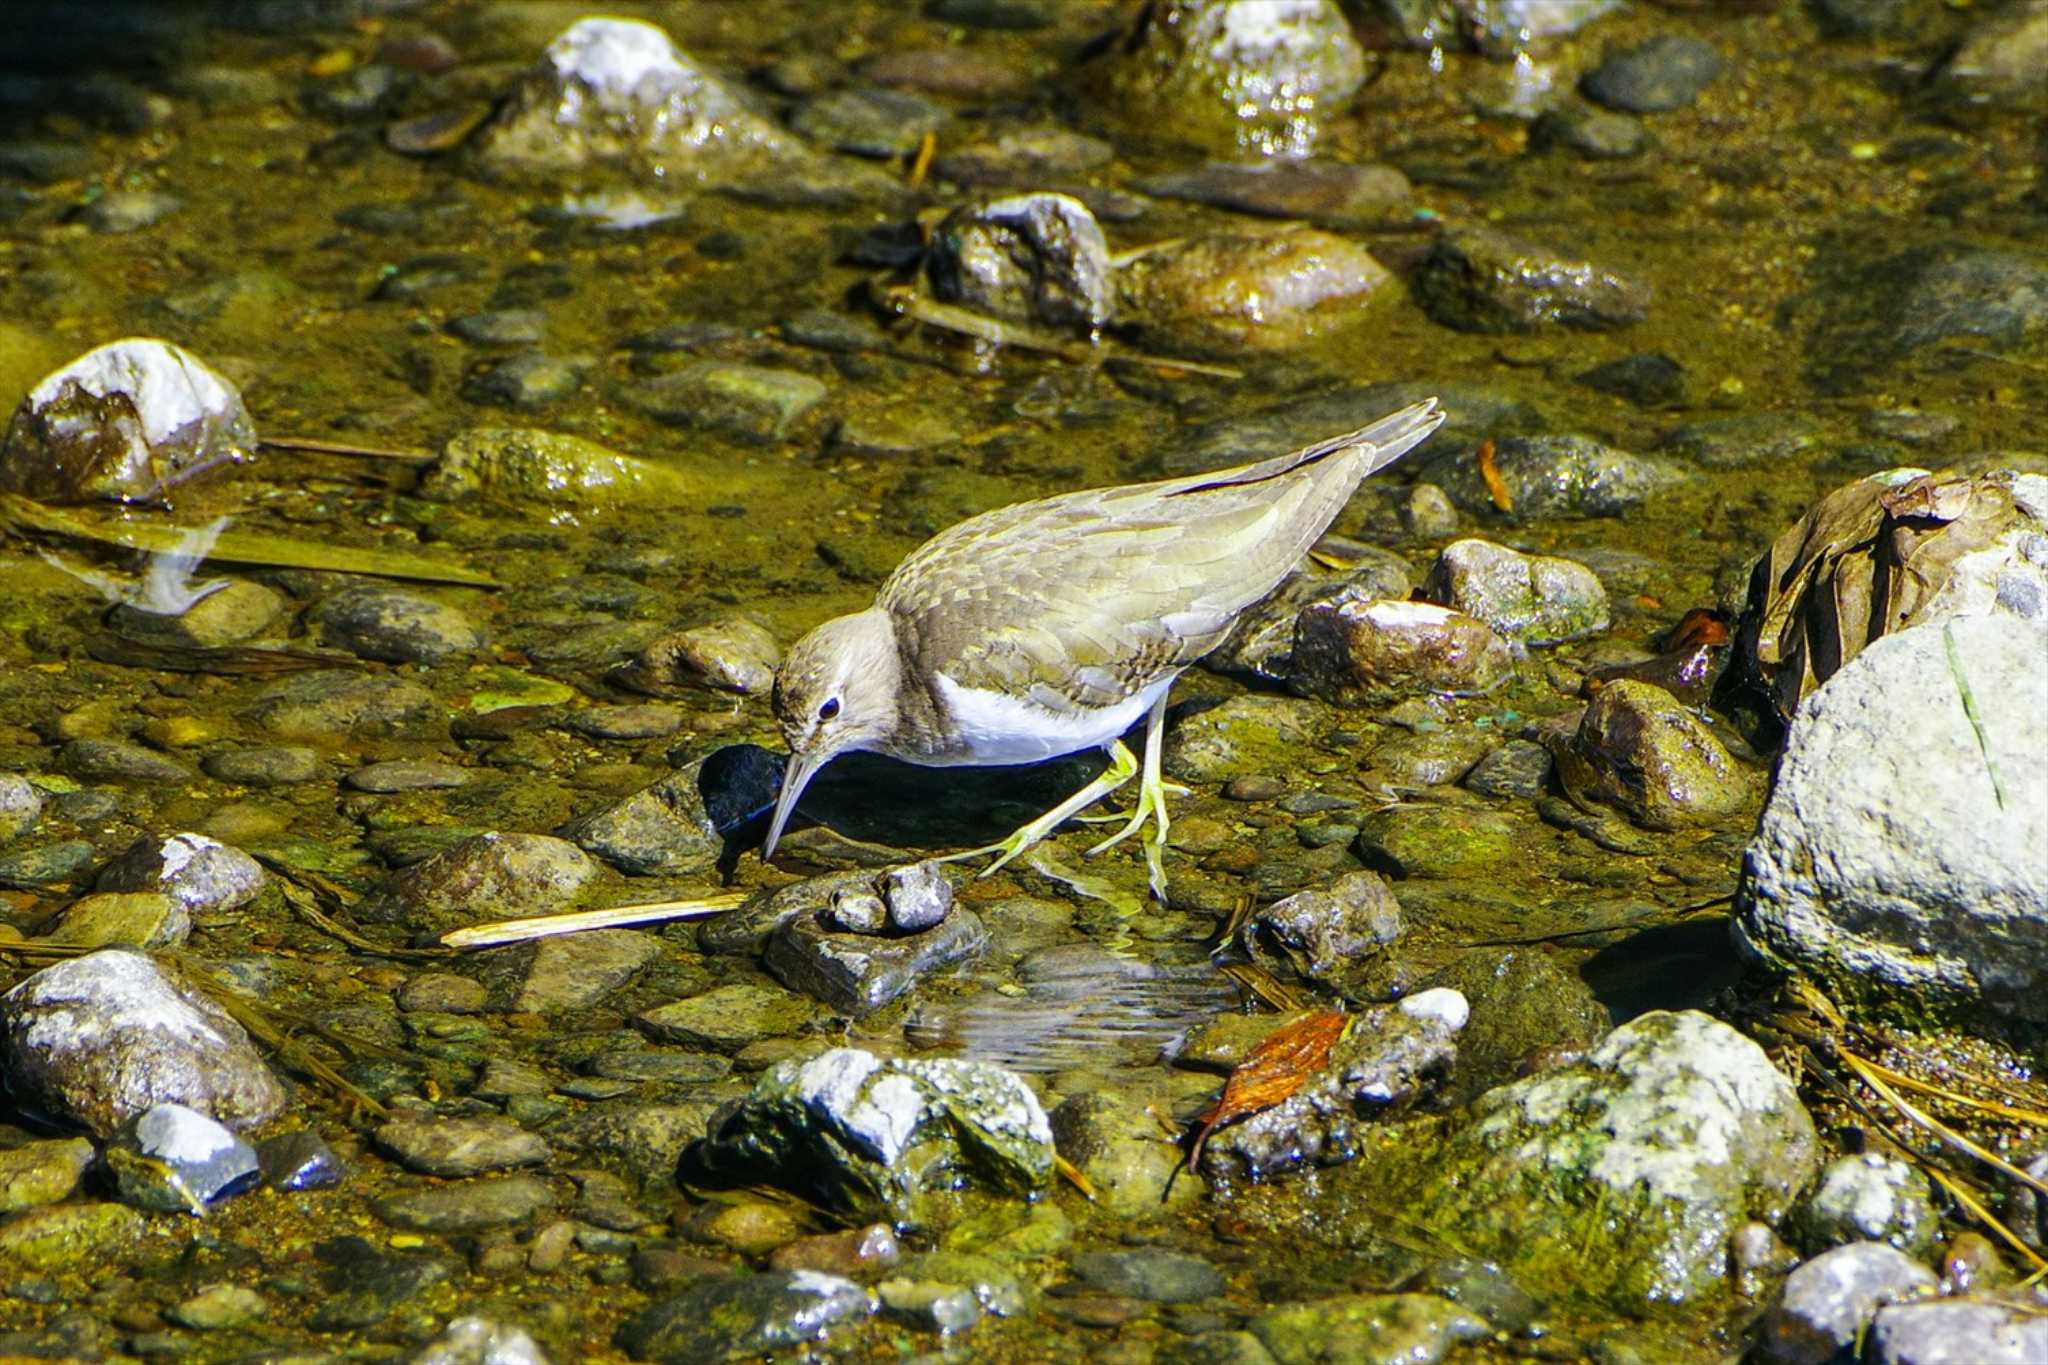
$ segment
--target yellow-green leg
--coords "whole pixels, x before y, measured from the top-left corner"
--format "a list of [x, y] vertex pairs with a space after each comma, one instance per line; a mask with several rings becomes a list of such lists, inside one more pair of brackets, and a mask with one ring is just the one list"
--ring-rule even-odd
[[1042, 840], [1075, 814], [1120, 788], [1139, 772], [1139, 762], [1119, 739], [1109, 747], [1110, 766], [1096, 778], [1050, 811], [1028, 823], [1000, 843], [943, 856], [939, 861], [962, 861], [988, 854], [999, 855], [977, 875], [990, 875]]
[[1154, 704], [1148, 716], [1142, 776], [1135, 808], [1123, 828], [1087, 851], [1087, 856], [1094, 857], [1139, 832], [1149, 817], [1154, 821], [1154, 831], [1143, 842], [1150, 884], [1154, 895], [1163, 902], [1166, 898], [1166, 881], [1163, 869], [1163, 852], [1170, 824], [1166, 801], [1167, 794], [1187, 795], [1189, 789], [1163, 781], [1161, 766], [1166, 698], [1163, 694]]

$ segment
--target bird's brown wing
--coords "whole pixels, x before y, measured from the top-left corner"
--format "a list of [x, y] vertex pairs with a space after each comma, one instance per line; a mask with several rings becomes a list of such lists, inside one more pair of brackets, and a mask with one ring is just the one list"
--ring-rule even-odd
[[1112, 706], [1201, 657], [1221, 642], [1237, 615], [1277, 586], [1343, 506], [1360, 479], [1425, 438], [1442, 419], [1426, 402], [1363, 429], [1278, 459], [1202, 476], [1074, 493], [988, 512], [953, 527], [913, 553], [885, 583], [876, 601], [895, 618], [900, 637], [923, 671], [944, 674], [957, 683], [1030, 700], [1057, 712]]

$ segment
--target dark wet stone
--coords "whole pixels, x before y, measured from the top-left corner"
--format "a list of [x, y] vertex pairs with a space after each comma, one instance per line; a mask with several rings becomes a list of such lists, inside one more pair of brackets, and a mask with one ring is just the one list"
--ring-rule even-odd
[[1192, 145], [1219, 155], [1247, 157], [1300, 157], [1310, 153], [1322, 136], [1324, 121], [1341, 112], [1365, 79], [1365, 58], [1335, 0], [1246, 8], [1219, 0], [1173, 0], [1137, 22], [1133, 33], [1096, 64], [1093, 73], [1102, 95], [1097, 102], [1137, 136]]
[[410, 300], [453, 287], [473, 283], [483, 278], [487, 267], [481, 258], [451, 253], [441, 253], [416, 257], [395, 267], [381, 279], [371, 293], [371, 298], [382, 301]]
[[1585, 96], [1611, 109], [1634, 113], [1666, 112], [1688, 106], [1726, 69], [1724, 60], [1713, 46], [1696, 38], [1666, 34], [1610, 56], [1579, 82]]
[[886, 348], [890, 343], [887, 333], [872, 319], [832, 309], [811, 309], [785, 319], [778, 325], [783, 338], [793, 344], [830, 352], [848, 353]]
[[544, 1134], [555, 1147], [580, 1151], [587, 1159], [600, 1160], [649, 1182], [672, 1182], [680, 1154], [690, 1142], [702, 1137], [721, 1104], [719, 1099], [702, 1097], [679, 1103], [633, 1104], [620, 1100], [594, 1106], [550, 1124]]
[[1642, 124], [1630, 115], [1575, 104], [1568, 104], [1541, 114], [1530, 129], [1529, 144], [1532, 150], [1564, 149], [1590, 160], [1622, 160], [1640, 155], [1646, 148], [1648, 138]]
[[42, 800], [36, 788], [26, 778], [14, 773], [0, 773], [0, 843], [15, 838], [31, 829], [42, 812]]
[[678, 1295], [651, 1305], [620, 1327], [617, 1340], [635, 1359], [666, 1361], [721, 1361], [756, 1357], [786, 1347], [818, 1345], [837, 1323], [864, 1318], [871, 1309], [867, 1293], [852, 1281], [818, 1272], [800, 1271], [703, 1278]]
[[801, 996], [773, 987], [736, 983], [644, 1011], [634, 1021], [655, 1041], [731, 1054], [762, 1038], [781, 1037], [799, 1032], [816, 1014], [815, 1007]]
[[1481, 621], [1433, 604], [1383, 599], [1371, 601], [1310, 605], [1299, 615], [1288, 682], [1298, 692], [1344, 706], [1378, 705], [1421, 694], [1482, 695], [1503, 683], [1514, 672], [1514, 657], [1506, 641]]
[[403, 923], [419, 931], [436, 933], [484, 921], [551, 913], [571, 906], [597, 867], [581, 850], [565, 840], [539, 834], [494, 831], [469, 838], [409, 868], [356, 908], [356, 915], [371, 923]]
[[1086, 334], [1107, 323], [1114, 309], [1115, 299], [1107, 244], [1092, 214], [1080, 201], [1063, 194], [1035, 193], [1009, 196], [953, 211], [933, 232], [926, 264], [936, 296], [993, 316], [1047, 325]]
[[374, 1326], [429, 1287], [449, 1278], [456, 1270], [447, 1260], [434, 1255], [385, 1251], [362, 1237], [345, 1236], [316, 1244], [313, 1255], [326, 1269], [321, 1275], [323, 1292], [308, 1324], [317, 1331], [349, 1331]]
[[308, 740], [373, 739], [420, 733], [441, 716], [441, 703], [425, 687], [407, 679], [345, 671], [319, 671], [287, 677], [263, 688], [245, 714], [256, 728], [278, 738]]
[[440, 1233], [473, 1232], [524, 1222], [536, 1213], [554, 1208], [558, 1200], [550, 1184], [533, 1176], [510, 1176], [476, 1180], [391, 1195], [376, 1201], [373, 1207], [378, 1217], [389, 1225], [410, 1230]]
[[1665, 831], [1726, 821], [1749, 805], [1753, 791], [1751, 781], [1712, 732], [1667, 691], [1648, 683], [1622, 679], [1600, 688], [1571, 741], [1557, 751], [1560, 781], [1579, 799], [1603, 802], [1617, 807], [1643, 828]]
[[823, 93], [807, 101], [791, 118], [792, 127], [810, 139], [840, 151], [873, 158], [891, 158], [913, 153], [927, 133], [935, 133], [947, 118], [947, 110], [925, 98], [898, 90], [851, 88]]
[[1227, 1281], [1212, 1263], [1199, 1257], [1152, 1247], [1134, 1250], [1085, 1252], [1073, 1257], [1072, 1271], [1080, 1281], [1105, 1293], [1161, 1303], [1185, 1303], [1223, 1295]]
[[1534, 799], [1548, 791], [1553, 762], [1550, 752], [1541, 744], [1522, 739], [1511, 739], [1492, 750], [1461, 778], [1461, 785], [1482, 795], [1520, 799]]
[[156, 892], [177, 900], [189, 913], [205, 913], [235, 909], [256, 898], [267, 882], [262, 867], [249, 854], [203, 835], [182, 832], [162, 839], [140, 839], [104, 869], [94, 883], [98, 890], [112, 892]]
[[606, 1079], [693, 1084], [719, 1079], [731, 1073], [733, 1064], [730, 1058], [709, 1053], [661, 1048], [621, 1048], [592, 1058], [587, 1067], [591, 1074]]
[[257, 1152], [263, 1180], [273, 1188], [290, 1191], [327, 1189], [340, 1184], [345, 1174], [343, 1165], [327, 1142], [312, 1129], [299, 1129], [257, 1142]]
[[1164, 198], [1185, 200], [1261, 216], [1308, 221], [1335, 227], [1381, 225], [1409, 217], [1414, 193], [1406, 177], [1390, 166], [1329, 161], [1283, 160], [1258, 163], [1213, 162], [1189, 171], [1163, 173], [1135, 181], [1138, 191]]
[[447, 331], [460, 338], [479, 345], [502, 346], [536, 345], [544, 338], [546, 327], [546, 315], [536, 309], [506, 309], [465, 315], [449, 321]]
[[[1666, 458], [1636, 455], [1580, 435], [1505, 437], [1496, 442], [1494, 463], [1513, 506], [1513, 515], [1520, 518], [1619, 516], [1685, 480], [1684, 468]], [[1449, 447], [1433, 453], [1425, 468], [1463, 510], [1480, 513], [1498, 512], [1470, 448]]]
[[1516, 1079], [1528, 1057], [1543, 1050], [1583, 1053], [1597, 1043], [1609, 1026], [1608, 1013], [1581, 978], [1544, 951], [1526, 948], [1482, 948], [1469, 950], [1419, 982], [1422, 988], [1448, 987], [1467, 999], [1471, 1017], [1458, 1039], [1458, 1066], [1447, 1095], [1455, 1103], [1463, 1103], [1494, 1086]]
[[1464, 539], [1447, 546], [1439, 555], [1418, 595], [1483, 621], [1506, 638], [1535, 646], [1552, 645], [1606, 630], [1610, 620], [1607, 592], [1596, 574], [1580, 563], [1552, 556], [1528, 555], [1484, 540]]
[[1823, 1365], [1851, 1352], [1864, 1337], [1880, 1307], [1937, 1294], [1939, 1286], [1936, 1275], [1924, 1265], [1890, 1246], [1868, 1241], [1851, 1243], [1828, 1251], [1791, 1271], [1760, 1327], [1759, 1355], [1774, 1365]]
[[1271, 682], [1284, 682], [1290, 674], [1297, 621], [1305, 607], [1318, 603], [1330, 605], [1408, 596], [1414, 585], [1413, 573], [1405, 561], [1389, 552], [1369, 551], [1360, 566], [1335, 574], [1306, 569], [1286, 581], [1276, 592], [1241, 615], [1226, 640], [1205, 660], [1205, 667], [1248, 675]]
[[108, 624], [125, 639], [170, 648], [217, 648], [241, 643], [265, 634], [286, 611], [283, 596], [260, 584], [241, 579], [214, 579], [220, 586], [180, 613], [171, 616], [122, 603], [108, 613]]
[[90, 149], [71, 142], [9, 140], [0, 143], [0, 177], [44, 184], [83, 178], [92, 174], [94, 162]]
[[98, 852], [89, 841], [73, 840], [12, 852], [0, 857], [0, 886], [36, 889], [74, 880], [90, 869], [98, 860]]
[[1162, 244], [1119, 270], [1116, 280], [1119, 318], [1162, 344], [1176, 344], [1225, 353], [1287, 348], [1361, 321], [1375, 301], [1391, 295], [1392, 275], [1365, 247], [1350, 239], [1312, 228], [1248, 228], [1210, 233]]
[[1292, 1096], [1239, 1122], [1213, 1131], [1201, 1151], [1203, 1169], [1262, 1178], [1307, 1165], [1334, 1166], [1354, 1159], [1370, 1138], [1367, 1128], [1377, 1119], [1394, 1116], [1446, 1082], [1458, 1054], [1454, 1038], [1464, 1021], [1464, 1001], [1453, 991], [1434, 991], [1393, 1006], [1376, 1006], [1361, 1012], [1325, 1062]]
[[214, 1119], [177, 1103], [158, 1104], [123, 1124], [101, 1154], [125, 1203], [156, 1211], [203, 1213], [208, 1204], [254, 1186], [259, 1178], [259, 1161], [255, 1148]]
[[806, 418], [830, 393], [823, 381], [796, 371], [741, 363], [705, 360], [671, 373], [624, 386], [619, 393], [624, 402], [658, 421], [696, 427], [752, 444], [770, 444], [795, 438]]
[[1342, 992], [1370, 967], [1373, 959], [1402, 935], [1406, 927], [1399, 904], [1383, 878], [1372, 872], [1354, 872], [1338, 878], [1326, 889], [1305, 890], [1255, 911], [1238, 933], [1237, 942], [1246, 955], [1269, 968], [1283, 963], [1293, 974], [1325, 983]]
[[70, 775], [92, 781], [137, 782], [150, 784], [181, 785], [192, 780], [192, 772], [184, 765], [161, 754], [125, 740], [80, 738], [67, 742], [57, 755], [58, 766]]
[[104, 234], [119, 235], [140, 231], [155, 225], [180, 209], [185, 201], [165, 191], [141, 189], [112, 191], [93, 201], [82, 214], [87, 225]]
[[1062, 6], [1058, 0], [928, 0], [927, 11], [936, 21], [990, 30], [1027, 31], [1050, 27], [1059, 19]]
[[1215, 470], [1271, 457], [1277, 453], [1301, 448], [1338, 432], [1356, 429], [1423, 397], [1438, 396], [1450, 415], [1431, 445], [1490, 435], [1499, 436], [1532, 428], [1539, 421], [1533, 408], [1490, 391], [1453, 383], [1442, 385], [1373, 384], [1335, 389], [1267, 407], [1245, 416], [1224, 418], [1187, 431], [1171, 431], [1155, 457], [1163, 473], [1174, 476]]
[[648, 934], [630, 929], [609, 929], [548, 938], [535, 945], [511, 1006], [516, 1011], [541, 1015], [595, 1006], [634, 979], [642, 970], [661, 956], [660, 943]]
[[1910, 7], [1907, 0], [1811, 0], [1810, 8], [1828, 34], [1840, 37], [1868, 37], [1894, 31], [1899, 28]]
[[1469, 224], [1441, 232], [1422, 262], [1413, 283], [1417, 300], [1434, 321], [1457, 330], [1486, 333], [1528, 332], [1553, 325], [1582, 330], [1610, 330], [1638, 323], [1646, 317], [1651, 297], [1647, 288], [1593, 261], [1576, 258], [1508, 236], [1490, 228]]
[[1658, 450], [1715, 469], [1790, 465], [1818, 450], [1825, 433], [1819, 421], [1797, 413], [1754, 413], [1694, 422], [1670, 431], [1660, 440]]
[[559, 357], [531, 350], [486, 364], [465, 378], [459, 393], [468, 402], [526, 410], [543, 407], [573, 397], [580, 389], [591, 362], [581, 357]]
[[765, 695], [770, 689], [783, 654], [772, 632], [758, 621], [736, 615], [666, 634], [647, 645], [633, 661], [615, 672], [618, 680], [633, 690], [654, 695], [666, 695], [686, 687], [703, 687], [749, 695]]
[[1467, 1257], [1453, 1257], [1433, 1263], [1401, 1287], [1407, 1291], [1435, 1294], [1480, 1317], [1497, 1333], [1517, 1334], [1526, 1331], [1539, 1316], [1542, 1308], [1536, 1300], [1494, 1263]]
[[[716, 800], [718, 793], [733, 790], [717, 781], [720, 771], [736, 766], [715, 754], [679, 770], [609, 808], [572, 822], [563, 832], [579, 846], [631, 875], [669, 875], [709, 869], [725, 849], [725, 833], [717, 820], [722, 808]], [[779, 775], [766, 788], [766, 802], [772, 805]]]
[[781, 1062], [765, 1072], [750, 1096], [685, 1153], [681, 1168], [686, 1181], [722, 1184], [767, 1181], [863, 1220], [885, 1219], [898, 1224], [922, 1222], [925, 1196], [969, 1185], [1012, 1197], [1033, 1198], [1052, 1183], [1054, 1150], [1050, 1127], [1034, 1093], [1017, 1075], [994, 1065], [949, 1059], [883, 1059], [854, 1048], [837, 1048], [807, 1060]]
[[162, 1103], [181, 1103], [235, 1127], [253, 1126], [275, 1117], [286, 1105], [286, 1094], [243, 1030], [218, 1005], [179, 984], [147, 956], [131, 951], [105, 949], [40, 970], [0, 999], [0, 1030], [4, 1030], [4, 1067], [10, 1091], [23, 1106], [107, 1136], [130, 1118]]
[[933, 164], [933, 174], [957, 184], [979, 187], [1040, 185], [1080, 176], [1110, 162], [1115, 151], [1107, 142], [1053, 125], [990, 128], [957, 145], [943, 145]]
[[1356, 1294], [1281, 1306], [1254, 1317], [1247, 1326], [1279, 1365], [1307, 1365], [1343, 1361], [1366, 1365], [1435, 1365], [1463, 1343], [1482, 1340], [1493, 1334], [1485, 1321], [1434, 1294]]
[[1875, 262], [1837, 267], [1841, 276], [1793, 305], [1794, 315], [1812, 315], [1815, 324], [1807, 342], [1810, 374], [1825, 391], [1865, 389], [1874, 363], [1895, 365], [1918, 358], [1931, 365], [1960, 341], [2015, 359], [2048, 355], [2048, 255], [1944, 244], [1907, 251]]
[[394, 760], [365, 766], [347, 774], [343, 784], [356, 791], [385, 794], [454, 788], [466, 785], [473, 775], [471, 770], [449, 763], [415, 760]]
[[831, 931], [812, 913], [794, 916], [769, 940], [765, 960], [770, 971], [791, 988], [805, 992], [840, 1012], [859, 1019], [885, 1006], [913, 987], [922, 976], [976, 956], [988, 940], [979, 918], [964, 909], [956, 909], [935, 928], [895, 938]]
[[1640, 408], [1681, 406], [1686, 400], [1685, 370], [1680, 364], [1661, 352], [1640, 352], [1621, 357], [1580, 373], [1577, 377], [1578, 382], [1597, 391], [1613, 394]]
[[542, 1137], [505, 1118], [488, 1116], [471, 1118], [398, 1118], [385, 1122], [374, 1131], [376, 1145], [410, 1170], [442, 1177], [463, 1177], [546, 1162], [553, 1153]]
[[1936, 73], [1928, 96], [1937, 105], [1959, 110], [1983, 108], [2037, 112], [2048, 107], [2048, 14], [2034, 4], [2006, 7], [1975, 22]]

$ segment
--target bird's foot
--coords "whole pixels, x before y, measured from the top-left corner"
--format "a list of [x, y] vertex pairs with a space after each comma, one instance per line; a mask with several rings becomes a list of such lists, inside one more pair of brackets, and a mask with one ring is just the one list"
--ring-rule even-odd
[[941, 856], [934, 861], [965, 861], [988, 855], [995, 855], [992, 861], [976, 875], [981, 878], [991, 875], [1040, 842], [1082, 810], [1105, 797], [1138, 774], [1138, 763], [1125, 746], [1120, 741], [1111, 748], [1111, 765], [1093, 781], [1058, 806], [1028, 823], [1000, 842], [978, 848]]
[[1150, 887], [1155, 897], [1163, 902], [1166, 898], [1166, 880], [1163, 868], [1163, 853], [1170, 824], [1166, 801], [1169, 794], [1188, 795], [1190, 789], [1159, 779], [1156, 773], [1148, 772], [1141, 781], [1139, 794], [1133, 810], [1121, 830], [1087, 850], [1086, 856], [1094, 857], [1139, 833], [1149, 818], [1154, 827], [1142, 840]]

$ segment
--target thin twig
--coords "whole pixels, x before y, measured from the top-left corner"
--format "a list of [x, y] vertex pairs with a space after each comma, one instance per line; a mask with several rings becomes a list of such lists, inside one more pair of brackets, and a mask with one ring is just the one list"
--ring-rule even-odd
[[705, 918], [734, 909], [748, 898], [748, 892], [730, 892], [697, 899], [650, 903], [498, 921], [451, 931], [443, 935], [441, 941], [447, 948], [466, 949], [522, 942], [539, 938], [598, 929], [686, 919]]

